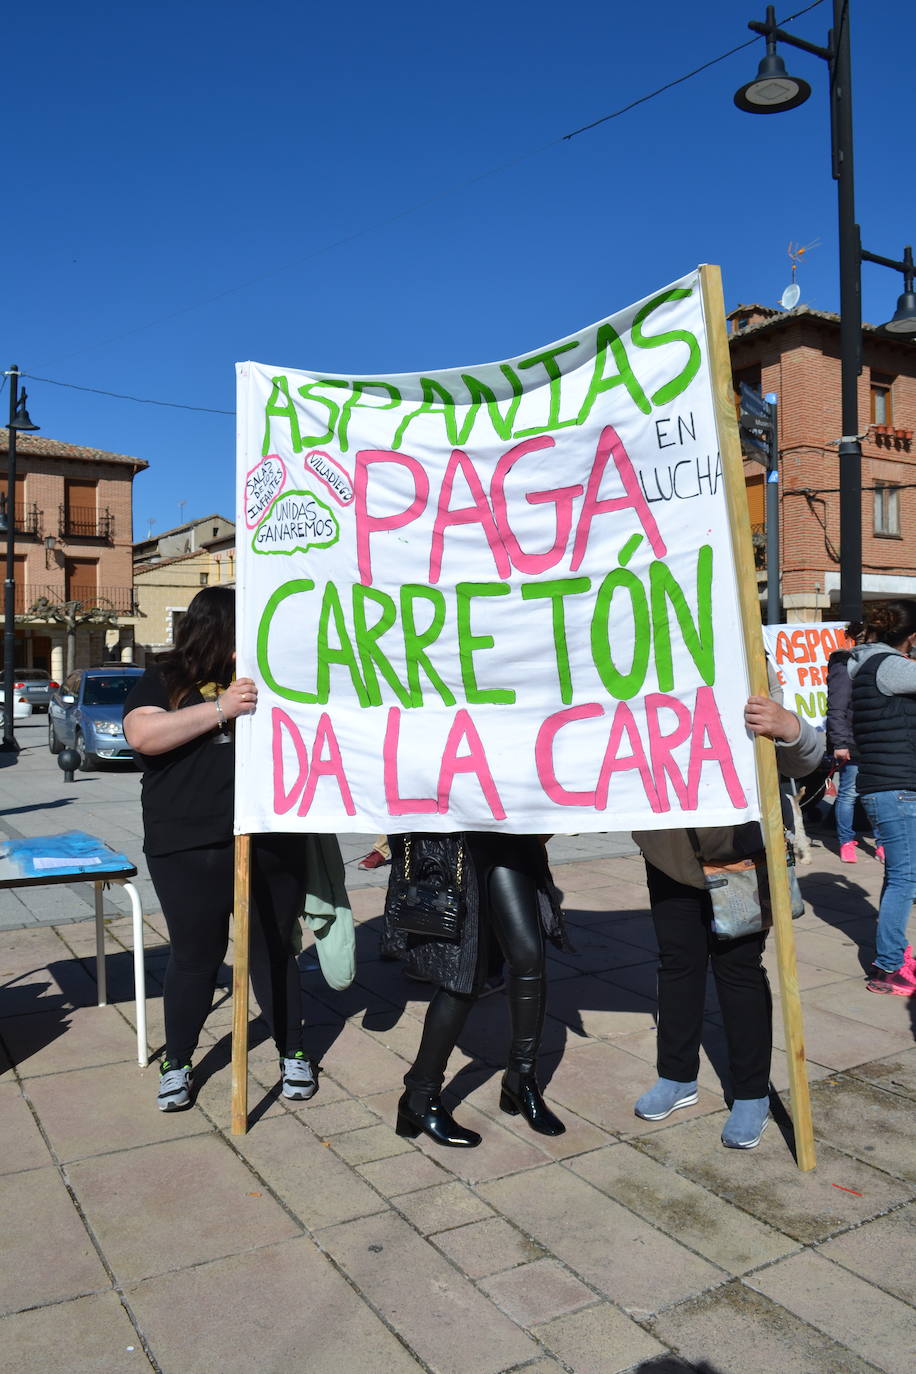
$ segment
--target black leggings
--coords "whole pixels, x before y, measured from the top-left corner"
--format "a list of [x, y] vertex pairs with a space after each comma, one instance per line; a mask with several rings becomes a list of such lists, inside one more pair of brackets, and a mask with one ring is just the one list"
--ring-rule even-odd
[[734, 1098], [763, 1098], [768, 1092], [772, 1042], [772, 1001], [766, 972], [761, 963], [766, 933], [748, 935], [734, 940], [721, 940], [711, 932], [711, 903], [707, 892], [676, 882], [647, 862], [646, 867], [652, 916], [659, 945], [657, 1062], [659, 1076], [686, 1083], [697, 1079], [704, 1010], [707, 968], [711, 964], [726, 1036]]
[[[485, 973], [490, 932], [496, 937], [507, 965], [507, 984], [512, 1034], [507, 1068], [523, 1073], [533, 1073], [544, 1022], [546, 991], [545, 944], [538, 902], [538, 880], [544, 867], [538, 841], [534, 837], [476, 834], [468, 840], [477, 871], [479, 891], [478, 961]], [[447, 1063], [478, 994], [464, 995], [439, 987], [429, 1004], [417, 1057], [404, 1079], [408, 1089], [437, 1095], [442, 1085]]]
[[[234, 845], [229, 844], [147, 857], [149, 871], [166, 921], [171, 947], [164, 985], [166, 1058], [181, 1065], [190, 1063], [211, 1006], [218, 973], [228, 946], [229, 920], [234, 898]], [[251, 980], [257, 1000], [271, 1030], [281, 1057], [302, 1046], [301, 992], [298, 965], [292, 950], [292, 935], [304, 901], [305, 871], [302, 842], [298, 837], [284, 834], [255, 836], [252, 843], [250, 955]]]

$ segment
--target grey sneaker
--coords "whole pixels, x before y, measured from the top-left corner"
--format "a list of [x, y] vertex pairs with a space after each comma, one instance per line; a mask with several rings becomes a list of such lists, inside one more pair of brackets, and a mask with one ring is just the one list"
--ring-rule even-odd
[[649, 1121], [663, 1120], [677, 1109], [693, 1105], [698, 1101], [697, 1082], [680, 1082], [660, 1077], [655, 1085], [638, 1099], [634, 1108], [636, 1116]]
[[754, 1099], [736, 1099], [733, 1103], [732, 1110], [721, 1135], [722, 1142], [727, 1148], [742, 1149], [750, 1149], [756, 1147], [768, 1123], [769, 1109], [769, 1097]]
[[292, 1100], [308, 1100], [317, 1092], [318, 1086], [314, 1066], [301, 1050], [292, 1055], [283, 1057], [280, 1062], [283, 1097]]
[[165, 1059], [161, 1063], [161, 1071], [157, 1101], [160, 1111], [173, 1111], [187, 1109], [191, 1104], [192, 1073], [190, 1064], [180, 1067]]

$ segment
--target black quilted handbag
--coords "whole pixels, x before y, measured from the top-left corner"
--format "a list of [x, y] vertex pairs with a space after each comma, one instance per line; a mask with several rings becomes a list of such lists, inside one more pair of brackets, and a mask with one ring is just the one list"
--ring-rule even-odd
[[418, 874], [414, 870], [414, 840], [408, 835], [405, 840], [404, 870], [403, 877], [392, 877], [388, 900], [389, 919], [399, 931], [426, 939], [439, 939], [452, 943], [460, 942], [466, 906], [464, 886], [464, 847], [460, 839], [457, 844], [457, 852], [453, 863], [448, 840], [431, 837], [423, 841], [423, 860]]

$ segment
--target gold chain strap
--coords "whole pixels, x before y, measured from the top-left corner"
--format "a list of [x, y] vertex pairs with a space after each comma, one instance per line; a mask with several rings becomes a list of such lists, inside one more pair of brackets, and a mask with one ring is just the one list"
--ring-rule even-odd
[[[456, 879], [459, 890], [461, 889], [463, 880], [464, 854], [464, 846], [460, 839], [458, 842], [458, 852], [456, 868]], [[411, 847], [411, 841], [409, 835], [405, 839], [405, 849], [404, 876], [406, 880], [410, 881]]]

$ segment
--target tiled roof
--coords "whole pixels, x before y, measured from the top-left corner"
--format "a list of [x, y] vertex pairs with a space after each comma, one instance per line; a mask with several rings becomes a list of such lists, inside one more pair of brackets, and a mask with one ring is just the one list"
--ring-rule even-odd
[[[770, 315], [772, 317], [750, 323], [740, 329], [733, 330], [729, 335], [729, 341], [737, 340], [764, 330], [778, 328], [802, 319], [818, 320], [839, 327], [841, 317], [836, 313], [817, 310], [805, 305], [800, 305], [791, 310], [783, 312], [774, 312], [768, 307], [760, 305], [737, 306], [728, 316], [729, 320], [742, 311], [753, 311]], [[905, 335], [884, 332], [882, 327], [863, 322], [862, 326], [863, 332], [875, 335], [889, 342], [903, 343], [912, 342], [911, 338]]]
[[[34, 434], [18, 434], [17, 439], [17, 453], [39, 457], [54, 457], [81, 461], [113, 463], [132, 467], [135, 473], [148, 467], [148, 461], [137, 458], [80, 445], [75, 445]], [[0, 453], [7, 453], [9, 446], [9, 428], [0, 428]]]
[[146, 544], [155, 544], [161, 540], [183, 531], [190, 531], [201, 525], [214, 520], [223, 521], [234, 528], [234, 521], [216, 513], [199, 517], [167, 530], [149, 535], [143, 539], [134, 541], [134, 548]]
[[135, 577], [158, 570], [176, 563], [200, 558], [206, 555], [206, 549], [200, 548], [196, 550], [181, 554], [156, 559], [152, 561], [140, 563], [135, 563], [133, 571]]

